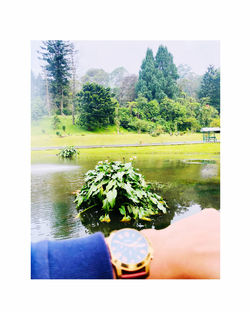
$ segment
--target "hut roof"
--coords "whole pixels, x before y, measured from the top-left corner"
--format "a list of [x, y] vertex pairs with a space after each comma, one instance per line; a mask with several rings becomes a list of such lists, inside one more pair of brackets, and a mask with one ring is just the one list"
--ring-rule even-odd
[[202, 132], [220, 132], [220, 128], [218, 127], [211, 127], [209, 128], [208, 126], [207, 128], [203, 128], [199, 131]]

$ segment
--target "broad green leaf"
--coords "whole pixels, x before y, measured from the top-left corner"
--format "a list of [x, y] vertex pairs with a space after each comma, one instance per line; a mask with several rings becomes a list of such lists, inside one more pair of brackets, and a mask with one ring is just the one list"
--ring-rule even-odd
[[87, 195], [87, 198], [85, 199], [89, 199], [89, 198], [92, 194], [94, 192], [97, 190], [98, 186], [94, 184], [91, 185], [93, 186], [91, 186]]
[[112, 209], [114, 207], [117, 194], [117, 190], [115, 189], [113, 189], [109, 191], [106, 196], [107, 196], [107, 199]]
[[130, 168], [132, 164], [129, 162], [130, 163], [125, 163], [124, 167], [125, 169], [129, 169]]
[[121, 206], [119, 209], [119, 210], [122, 215], [126, 215], [126, 211], [124, 206]]
[[132, 193], [132, 188], [130, 183], [128, 182], [126, 183], [122, 183], [122, 187], [126, 190], [128, 194], [132, 195], [131, 191]]
[[108, 199], [106, 197], [103, 201], [103, 206], [101, 207], [105, 210], [109, 210], [109, 205], [110, 207]]
[[138, 198], [141, 199], [143, 196], [145, 192], [144, 192], [140, 190], [136, 190], [134, 191]]
[[156, 205], [158, 205], [158, 200], [152, 196], [150, 196], [150, 200]]
[[78, 195], [76, 199], [77, 203], [77, 208], [81, 205], [84, 199], [84, 197], [80, 195]]
[[166, 213], [166, 209], [163, 205], [162, 203], [158, 202], [158, 206], [157, 204], [158, 209], [159, 209], [164, 213]]
[[95, 182], [97, 182], [102, 179], [105, 173], [104, 172], [100, 172], [95, 179], [94, 183]]
[[112, 179], [120, 179], [118, 180], [122, 181], [122, 178], [125, 173], [126, 172], [118, 172], [112, 176]]
[[132, 194], [128, 197], [135, 203], [139, 203], [140, 201], [138, 199], [135, 194]]
[[116, 183], [116, 181], [112, 180], [108, 183], [108, 184], [106, 188], [106, 192], [108, 192]]

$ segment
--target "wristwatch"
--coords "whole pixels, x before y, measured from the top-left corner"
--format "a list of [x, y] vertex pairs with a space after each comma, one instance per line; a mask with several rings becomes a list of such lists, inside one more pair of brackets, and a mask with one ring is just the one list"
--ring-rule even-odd
[[141, 232], [134, 229], [128, 228], [124, 228], [124, 229], [113, 231], [107, 239], [107, 243], [109, 248], [111, 257], [111, 261], [116, 273], [116, 278], [127, 279], [132, 279], [145, 278], [149, 275], [149, 271], [150, 263], [153, 257], [153, 250], [150, 242]]

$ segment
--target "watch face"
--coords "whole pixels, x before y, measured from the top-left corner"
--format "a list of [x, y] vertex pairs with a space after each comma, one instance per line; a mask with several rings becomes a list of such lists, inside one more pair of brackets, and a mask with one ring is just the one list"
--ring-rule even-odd
[[131, 229], [123, 229], [115, 232], [113, 236], [110, 244], [110, 248], [113, 256], [117, 259], [123, 263], [128, 264], [135, 264], [140, 262], [145, 259], [149, 252], [149, 246], [147, 241], [145, 237], [138, 231]]

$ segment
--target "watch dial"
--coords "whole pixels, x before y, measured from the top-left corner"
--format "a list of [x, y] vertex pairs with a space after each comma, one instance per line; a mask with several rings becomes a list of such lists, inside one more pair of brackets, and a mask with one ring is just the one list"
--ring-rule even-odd
[[132, 229], [123, 229], [114, 234], [111, 241], [110, 248], [113, 256], [123, 263], [128, 264], [135, 264], [140, 262], [145, 259], [149, 251], [149, 246], [147, 241], [144, 236], [137, 231]]

